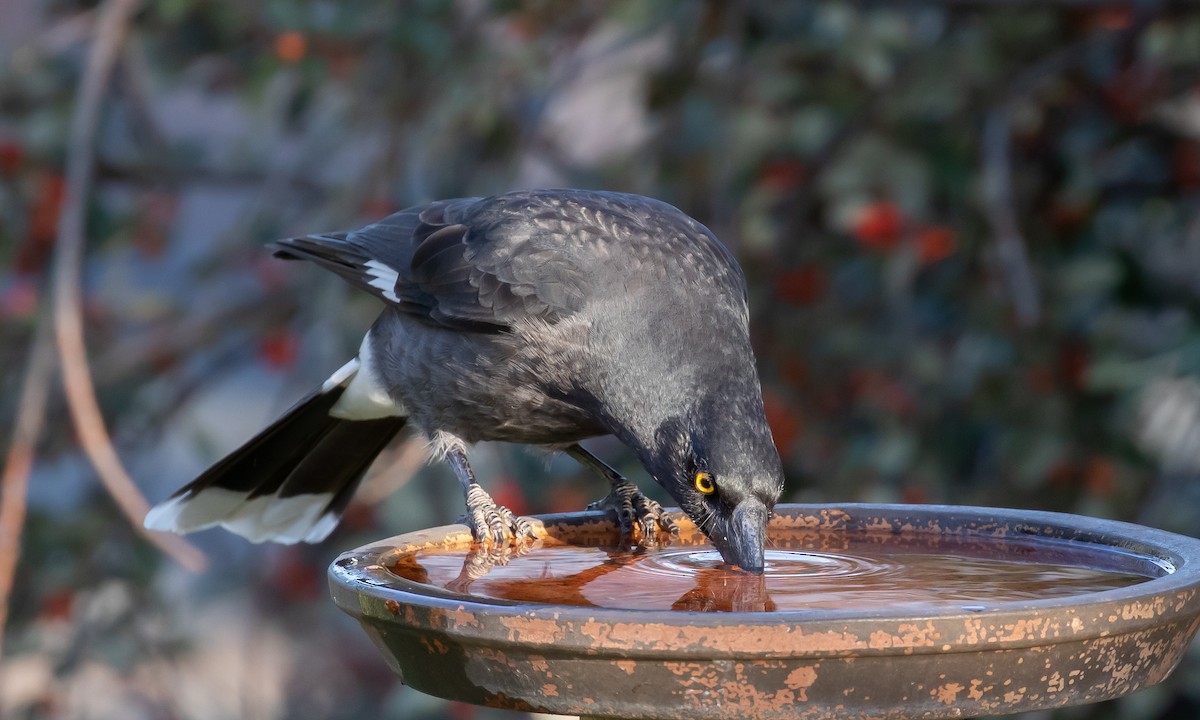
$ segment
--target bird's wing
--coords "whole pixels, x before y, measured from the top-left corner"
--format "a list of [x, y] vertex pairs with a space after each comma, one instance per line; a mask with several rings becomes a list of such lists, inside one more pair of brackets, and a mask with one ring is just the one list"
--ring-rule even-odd
[[745, 288], [740, 270], [730, 254], [704, 227], [669, 205], [636, 196], [596, 192], [559, 190], [517, 192], [485, 198], [446, 200], [403, 210], [358, 231], [293, 238], [275, 243], [280, 257], [311, 259], [404, 312], [446, 327], [478, 331], [503, 331], [518, 322], [533, 318], [554, 322], [579, 310], [585, 301], [635, 279], [644, 283], [666, 281], [698, 269], [705, 283], [730, 284], [744, 296]]
[[593, 250], [583, 238], [570, 237], [559, 228], [549, 227], [535, 202], [508, 194], [469, 204], [450, 203], [429, 205], [418, 214], [420, 221], [414, 233], [416, 244], [411, 260], [411, 285], [400, 289], [402, 298], [427, 308], [429, 317], [440, 324], [456, 327], [492, 326], [506, 328], [531, 317], [553, 322], [580, 309], [586, 299], [587, 269], [594, 263]]

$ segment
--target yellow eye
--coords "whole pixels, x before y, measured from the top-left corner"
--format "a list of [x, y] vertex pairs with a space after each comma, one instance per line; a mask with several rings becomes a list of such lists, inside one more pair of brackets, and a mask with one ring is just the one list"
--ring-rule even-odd
[[703, 494], [711, 494], [715, 492], [716, 488], [714, 481], [710, 473], [706, 472], [698, 472], [694, 478], [694, 484], [697, 490]]

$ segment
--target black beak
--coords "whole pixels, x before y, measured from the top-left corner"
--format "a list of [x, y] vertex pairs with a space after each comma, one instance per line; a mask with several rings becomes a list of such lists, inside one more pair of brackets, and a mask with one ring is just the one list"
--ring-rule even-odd
[[764, 551], [768, 513], [766, 508], [757, 498], [747, 498], [734, 509], [727, 522], [717, 522], [711, 538], [726, 563], [737, 566], [750, 573], [761, 574], [764, 570]]

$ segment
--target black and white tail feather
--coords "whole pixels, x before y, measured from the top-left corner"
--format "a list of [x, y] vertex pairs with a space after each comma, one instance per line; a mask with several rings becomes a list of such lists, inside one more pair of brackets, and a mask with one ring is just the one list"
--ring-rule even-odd
[[[143, 522], [148, 529], [185, 533], [219, 525], [254, 542], [320, 542], [332, 532], [371, 463], [406, 424], [406, 410], [390, 396], [376, 372], [370, 332], [363, 340], [358, 356], [334, 373], [318, 391], [299, 402], [271, 425], [156, 507], [152, 508]], [[353, 238], [341, 233], [293, 238], [275, 242], [277, 257], [314, 261], [389, 303], [398, 304], [396, 270], [375, 257], [377, 253], [389, 257], [387, 243], [379, 243], [368, 227]]]
[[150, 510], [143, 522], [148, 529], [185, 533], [219, 525], [256, 543], [267, 541], [283, 543], [320, 542], [334, 529], [371, 463], [405, 425], [404, 407], [392, 401], [373, 377], [369, 334], [358, 357], [343, 366], [323, 384], [321, 389], [296, 404], [278, 420], [166, 500]]
[[[254, 542], [320, 542], [332, 532], [371, 463], [406, 424], [406, 410], [388, 394], [375, 367], [371, 334], [367, 333], [356, 357], [326, 380], [321, 389], [296, 404], [278, 420], [149, 512], [143, 522], [148, 529], [185, 533], [219, 525]], [[351, 237], [343, 233], [292, 238], [275, 242], [277, 257], [314, 261], [388, 303], [397, 304], [397, 272], [375, 256], [390, 257], [389, 246], [371, 234], [369, 227]]]

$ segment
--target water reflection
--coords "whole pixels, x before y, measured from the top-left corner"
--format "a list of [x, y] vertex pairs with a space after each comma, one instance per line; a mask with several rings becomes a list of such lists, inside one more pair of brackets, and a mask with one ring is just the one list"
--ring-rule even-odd
[[390, 569], [401, 577], [466, 595], [514, 602], [647, 610], [677, 610], [707, 612], [764, 612], [813, 609], [886, 609], [896, 605], [969, 608], [1003, 602], [1079, 595], [1136, 584], [1158, 574], [1144, 569], [1154, 565], [1108, 550], [1056, 543], [971, 540], [921, 545], [847, 541], [844, 534], [834, 550], [829, 543], [806, 540], [801, 548], [783, 541], [767, 551], [765, 573], [755, 576], [723, 565], [719, 554], [708, 544], [649, 547], [575, 546], [534, 542], [517, 547], [424, 551], [402, 556]]
[[[594, 593], [594, 584], [606, 575], [626, 569], [655, 554], [652, 549], [642, 546], [628, 548], [589, 548], [604, 554], [604, 558], [570, 574], [555, 574], [548, 563], [540, 564], [540, 575], [491, 580], [484, 588], [473, 591], [472, 586], [498, 568], [507, 567], [513, 561], [538, 550], [542, 543], [534, 542], [519, 546], [497, 549], [474, 546], [465, 553], [457, 576], [443, 584], [446, 589], [463, 595], [480, 594], [489, 597], [532, 603], [583, 606], [596, 605], [590, 597]], [[739, 571], [718, 563], [713, 567], [698, 567], [692, 574], [694, 585], [669, 605], [672, 610], [712, 612], [755, 612], [772, 611], [777, 608], [767, 592], [766, 577]], [[424, 584], [432, 582], [424, 562], [407, 565], [398, 573]]]
[[672, 610], [715, 612], [769, 612], [777, 609], [767, 590], [767, 576], [734, 571], [724, 568], [706, 569], [697, 572], [695, 578], [696, 585], [671, 605]]

